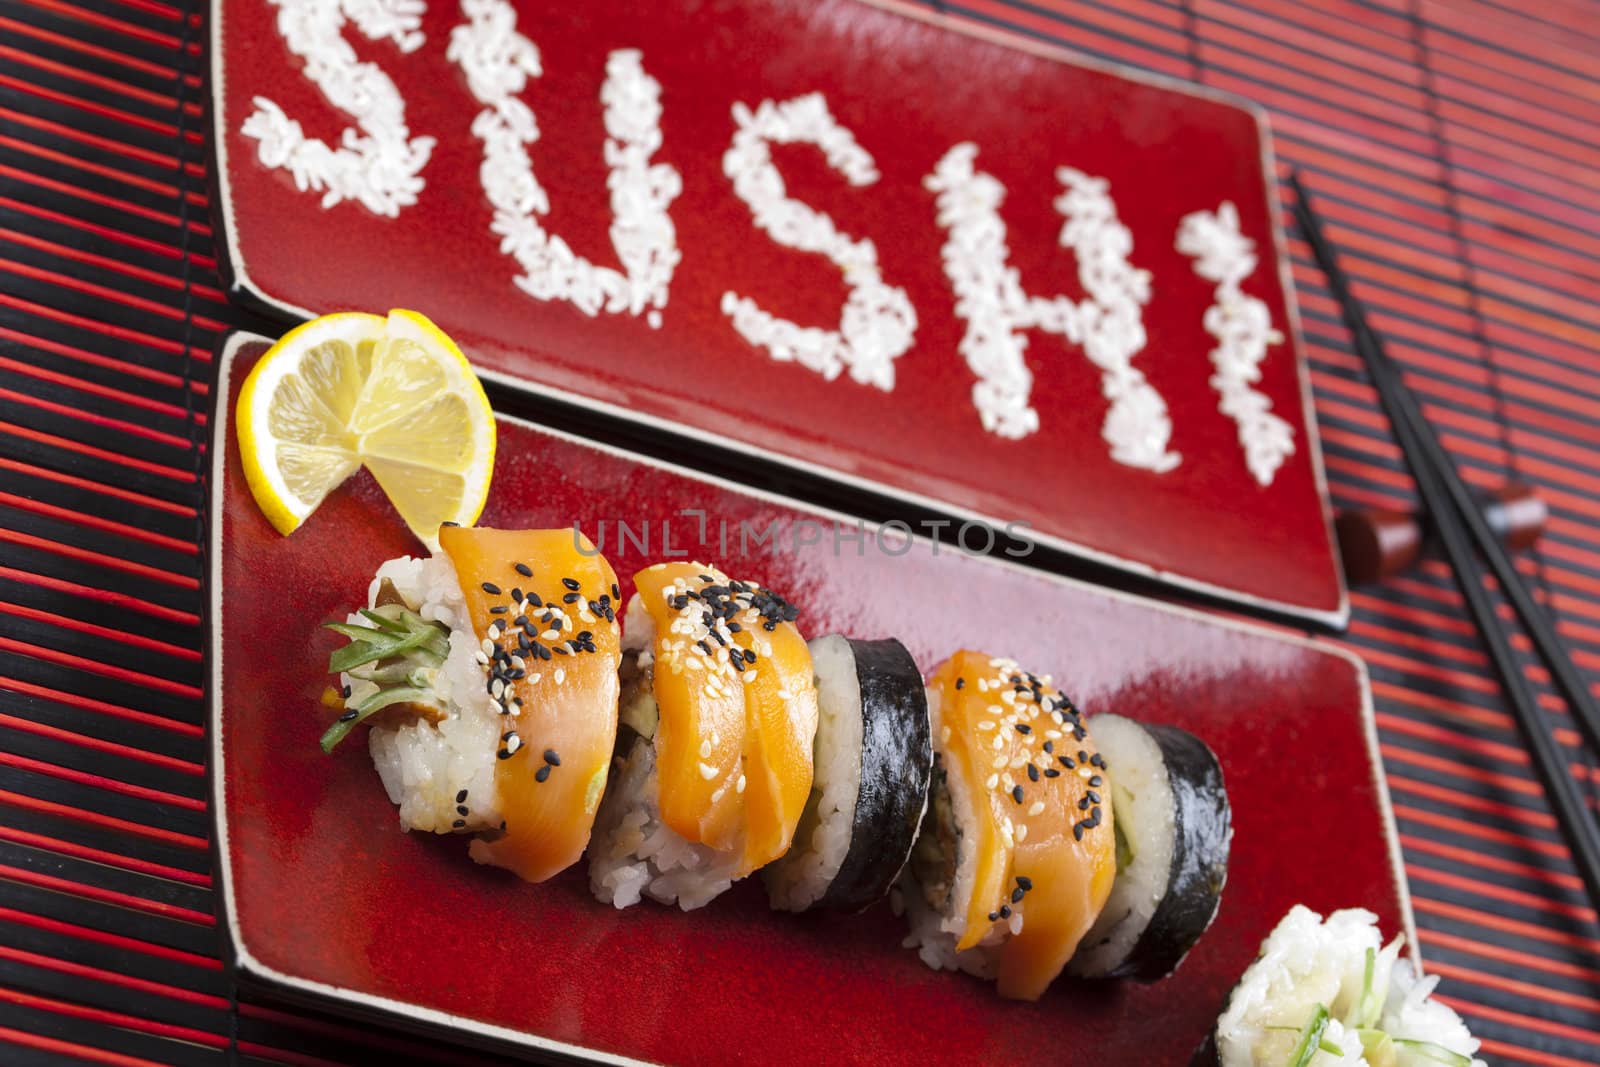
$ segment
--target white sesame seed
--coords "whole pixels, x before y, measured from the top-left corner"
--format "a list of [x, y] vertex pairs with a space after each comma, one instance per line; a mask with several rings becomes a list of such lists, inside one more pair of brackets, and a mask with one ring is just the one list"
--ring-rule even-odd
[[489, 662], [489, 657], [481, 651], [474, 652], [474, 657], [477, 663], [482, 666], [486, 666]]
[[709, 781], [717, 776], [718, 770], [716, 767], [703, 762], [699, 762], [698, 767], [699, 773], [703, 779]]
[[486, 638], [481, 641], [480, 648], [483, 654], [487, 657], [492, 656], [495, 650], [493, 642]]
[[534, 672], [528, 679], [530, 683], [535, 684], [539, 682], [542, 677], [542, 673]]
[[552, 641], [557, 639], [560, 635], [558, 629], [547, 629], [539, 635], [543, 640]]
[[565, 673], [564, 668], [557, 668], [554, 673], [554, 679], [557, 684], [563, 683], [565, 678]]
[[1015, 827], [1015, 841], [1018, 843], [1025, 841], [1028, 833], [1028, 827], [1025, 823]]
[[507, 740], [506, 748], [508, 752], [513, 753], [517, 751], [521, 746], [521, 740], [520, 735], [514, 734]]
[[740, 675], [741, 681], [745, 684], [751, 684], [755, 682], [757, 675], [755, 669], [748, 669]]
[[741, 794], [744, 792], [746, 785], [746, 777], [744, 774], [740, 774], [735, 786], [736, 793]]
[[1016, 788], [1016, 781], [1008, 771], [1000, 776], [1006, 790], [1010, 791]]
[[1076, 769], [1078, 776], [1082, 779], [1086, 780], [1094, 775], [1094, 770], [1088, 763], [1080, 763]]
[[[1001, 835], [1007, 847], [1012, 847], [1016, 840], [1011, 821], [1007, 820], [1001, 824]], [[1024, 830], [1026, 827], [1017, 827], [1016, 830]]]
[[1044, 734], [1045, 738], [1049, 740], [1060, 740], [1063, 736], [1060, 731], [1052, 730], [1047, 730]]
[[997, 734], [993, 741], [992, 747], [997, 750], [1002, 750], [1005, 746], [1005, 737], [1001, 734]]
[[997, 724], [991, 720], [983, 720], [978, 723], [978, 729], [981, 731], [990, 731], [997, 728]]
[[699, 754], [702, 759], [710, 758], [713, 748], [709, 739], [703, 739], [699, 749]]
[[490, 690], [492, 696], [497, 700], [501, 698], [505, 690], [504, 683], [498, 678], [492, 679]]
[[1003, 753], [994, 757], [991, 765], [993, 769], [998, 770], [1002, 769], [1007, 766], [1008, 760]]
[[1043, 801], [1036, 801], [1027, 808], [1029, 817], [1037, 816], [1042, 813], [1046, 807]]
[[992, 791], [998, 787], [998, 775], [992, 773], [985, 781], [985, 788]]
[[948, 745], [951, 735], [951, 728], [948, 726], [941, 726], [941, 742]]

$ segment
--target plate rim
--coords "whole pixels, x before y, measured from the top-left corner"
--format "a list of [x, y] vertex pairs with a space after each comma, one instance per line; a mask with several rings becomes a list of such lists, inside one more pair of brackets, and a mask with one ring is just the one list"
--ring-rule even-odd
[[[490, 1042], [505, 1049], [550, 1053], [593, 1063], [637, 1065], [648, 1061], [577, 1045], [407, 1002], [285, 973], [256, 959], [244, 938], [234, 900], [228, 830], [223, 729], [223, 642], [221, 590], [223, 488], [232, 436], [232, 368], [240, 348], [249, 343], [271, 344], [271, 338], [237, 328], [223, 336], [216, 363], [219, 388], [211, 430], [210, 476], [207, 483], [204, 604], [208, 629], [206, 673], [206, 726], [208, 734], [208, 796], [213, 842], [216, 903], [230, 960], [237, 974], [323, 1006], [339, 1004], [395, 1024], [422, 1022], [430, 1029]], [[986, 561], [1054, 583], [1234, 631], [1274, 640], [1340, 659], [1355, 671], [1360, 699], [1359, 715], [1401, 919], [1411, 957], [1421, 964], [1413, 909], [1379, 743], [1367, 667], [1359, 655], [1321, 638], [1290, 633], [1254, 622], [1212, 614], [1190, 606], [1171, 604], [1026, 566], [994, 555]], [[549, 427], [524, 418], [496, 412], [497, 417], [561, 440], [828, 520], [864, 521], [846, 514]]]
[[[1337, 594], [1334, 608], [1319, 608], [1246, 592], [1181, 574], [1037, 530], [1030, 530], [1031, 539], [1056, 551], [1180, 589], [1344, 631], [1350, 616], [1349, 588], [1338, 546], [1305, 344], [1276, 187], [1276, 160], [1268, 113], [1264, 106], [1237, 94], [1124, 64], [992, 27], [966, 24], [953, 16], [912, 6], [902, 0], [849, 0], [856, 3], [1058, 63], [1081, 67], [1241, 110], [1250, 116], [1257, 128], [1262, 190], [1267, 210], [1299, 388], [1299, 401]], [[1003, 519], [795, 456], [600, 399], [505, 372], [479, 369], [482, 377], [533, 395], [592, 410], [681, 439], [696, 438], [754, 459], [943, 512], [954, 517], [1001, 527]], [[228, 2], [219, 0], [210, 10], [207, 106], [210, 113], [214, 221], [219, 224], [218, 264], [226, 292], [249, 309], [299, 322], [314, 318], [319, 313], [271, 295], [252, 278], [239, 245], [229, 171], [223, 31]]]

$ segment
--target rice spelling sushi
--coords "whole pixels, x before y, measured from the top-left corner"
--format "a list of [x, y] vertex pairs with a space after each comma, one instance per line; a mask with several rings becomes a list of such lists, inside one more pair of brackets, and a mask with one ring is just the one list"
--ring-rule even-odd
[[351, 640], [331, 656], [330, 670], [341, 673], [343, 712], [321, 741], [329, 753], [358, 723], [369, 722], [368, 750], [406, 830], [476, 835], [469, 852], [479, 862], [505, 867], [531, 882], [545, 880], [577, 861], [584, 850], [607, 780], [616, 731], [620, 637], [615, 608], [619, 593], [610, 564], [575, 530], [500, 530], [446, 526], [439, 533], [440, 551], [425, 559], [404, 557], [383, 563], [369, 587], [368, 606], [332, 628]]
[[1410, 959], [1400, 958], [1403, 936], [1384, 946], [1373, 914], [1360, 908], [1337, 911], [1326, 917], [1297, 904], [1261, 945], [1259, 957], [1243, 974], [1197, 1063], [1215, 1063], [1227, 1067], [1485, 1067], [1475, 1055], [1480, 1045], [1452, 1009], [1430, 999], [1438, 977], [1423, 977]]
[[774, 908], [799, 911], [814, 907], [857, 912], [887, 895], [907, 861], [925, 810], [932, 758], [926, 696], [920, 671], [906, 648], [897, 639], [863, 641], [832, 633], [809, 642], [816, 680], [819, 717], [814, 750], [815, 770], [811, 791], [790, 851], [762, 871]]
[[1176, 727], [1139, 723], [1116, 714], [1100, 714], [1091, 720], [1095, 738], [1113, 771], [1108, 775], [1115, 806], [1114, 829], [1118, 870], [1109, 899], [1069, 965], [1070, 973], [1091, 977], [1131, 977], [1150, 982], [1172, 973], [1211, 923], [1217, 911], [1226, 877], [1232, 832], [1231, 811], [1217, 758], [1199, 738]]
[[1106, 903], [1116, 873], [1112, 794], [1106, 783], [1106, 766], [1074, 705], [1048, 683], [1009, 660], [963, 650], [941, 665], [928, 680], [927, 687], [935, 760], [928, 810], [904, 880], [902, 898], [911, 928], [907, 941], [931, 967], [963, 970], [996, 981], [999, 994], [1012, 999], [1037, 1000], [1062, 970]]
[[789, 847], [813, 784], [812, 745], [819, 717], [811, 654], [794, 622], [798, 611], [779, 595], [695, 562], [652, 565], [634, 577], [636, 593], [626, 609], [620, 739], [611, 786], [602, 804], [590, 860], [590, 886], [598, 898], [621, 909], [644, 897], [690, 910], [704, 905], [739, 879], [783, 855]]

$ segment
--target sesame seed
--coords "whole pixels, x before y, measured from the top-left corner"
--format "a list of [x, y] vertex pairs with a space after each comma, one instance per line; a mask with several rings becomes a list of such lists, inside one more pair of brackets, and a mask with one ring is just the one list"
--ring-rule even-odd
[[998, 786], [999, 779], [997, 774], [992, 774], [985, 780], [985, 787], [990, 790], [995, 790]]
[[1027, 771], [1029, 779], [1036, 782], [1040, 779], [1040, 773], [1038, 767], [1032, 763], [1027, 763]]
[[1015, 842], [1021, 843], [1025, 841], [1028, 834], [1028, 828], [1027, 824], [1020, 824], [1015, 829]]
[[698, 767], [699, 773], [703, 779], [708, 781], [716, 777], [718, 772], [716, 767], [703, 762], [699, 762]]
[[456, 796], [456, 802], [459, 804], [464, 802], [469, 794], [467, 789], [460, 790]]
[[576, 580], [570, 577], [562, 578], [562, 584], [569, 590], [577, 591], [580, 587], [580, 583]]
[[1011, 794], [1014, 801], [1019, 804], [1022, 802], [1024, 794], [1022, 788], [1019, 784], [1012, 789]]
[[559, 766], [561, 762], [559, 755], [554, 749], [547, 749], [543, 755], [544, 761], [551, 766]]
[[1018, 722], [1020, 723], [1015, 724], [1015, 729], [1020, 733], [1026, 735], [1031, 734], [1031, 727], [1026, 724]]
[[499, 596], [502, 592], [501, 588], [497, 585], [491, 582], [482, 582], [481, 588], [484, 592], [492, 596]]
[[354, 720], [359, 717], [359, 711], [355, 709], [349, 709], [338, 717], [338, 722], [349, 722]]
[[1008, 918], [1012, 915], [1012, 910], [1008, 905], [1004, 905], [1000, 908], [999, 913], [1001, 918]]
[[563, 684], [565, 677], [565, 672], [563, 668], [557, 668], [554, 673], [554, 679], [557, 684]]
[[1020, 888], [1013, 890], [1010, 899], [1013, 904], [1021, 902], [1025, 895], [1024, 891]]
[[513, 565], [515, 570], [524, 577], [532, 577], [533, 573], [532, 569], [525, 563], [518, 562]]
[[1097, 775], [1092, 775], [1088, 780], [1088, 784], [1093, 787], [1097, 787], [1102, 785], [1103, 780], [1101, 776]]
[[1015, 877], [1015, 881], [1018, 887], [1025, 892], [1032, 890], [1033, 886], [1031, 879], [1026, 876], [1019, 875]]
[[542, 783], [547, 781], [551, 772], [551, 767], [548, 763], [539, 767], [535, 774], [535, 781]]
[[1045, 810], [1045, 804], [1041, 801], [1035, 801], [1027, 810], [1028, 816], [1033, 817], [1039, 815]]
[[469, 810], [464, 804], [458, 804], [456, 809], [458, 814], [462, 816], [469, 814]]
[[459, 818], [453, 821], [452, 826], [455, 829], [460, 829], [465, 827], [466, 823], [465, 819]]
[[961, 677], [957, 677], [955, 684], [956, 690], [962, 690], [965, 686], [965, 679]]
[[998, 921], [999, 917], [999, 912], [990, 912], [987, 917], [990, 922]]
[[744, 792], [746, 785], [746, 776], [741, 773], [736, 783], [735, 790], [737, 794], [741, 794]]
[[1045, 778], [1054, 778], [1059, 776], [1061, 772], [1055, 768], [1046, 768], [1042, 773]]
[[1081, 841], [1084, 833], [1084, 824], [1080, 822], [1074, 824], [1072, 829], [1074, 838], [1077, 841]]
[[702, 740], [699, 750], [700, 759], [706, 759], [710, 757], [713, 749], [709, 738]]

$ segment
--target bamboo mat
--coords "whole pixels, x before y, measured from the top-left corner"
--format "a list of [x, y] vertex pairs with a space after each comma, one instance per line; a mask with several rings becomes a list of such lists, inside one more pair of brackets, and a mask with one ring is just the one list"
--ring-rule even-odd
[[[467, 1062], [475, 1057], [328, 1018], [237, 1000], [218, 961], [204, 797], [200, 510], [215, 338], [230, 323], [277, 332], [230, 308], [219, 288], [206, 193], [200, 0], [0, 0], [0, 1063]], [[1303, 167], [1365, 300], [1470, 483], [1491, 488], [1512, 479], [1536, 483], [1552, 510], [1545, 539], [1522, 563], [1587, 669], [1600, 671], [1600, 113], [1600, 5], [1568, 0], [1529, 5], [1471, 0], [1215, 0], [1067, 2], [940, 4], [950, 13], [1242, 94], [1271, 108], [1280, 165]], [[1370, 664], [1383, 749], [1426, 959], [1495, 1062], [1561, 1065], [1600, 1062], [1600, 933], [1444, 566], [1432, 561], [1377, 590], [1355, 590], [1347, 643]], [[1413, 489], [1307, 247], [1290, 242], [1330, 480], [1340, 506], [1412, 507]], [[1546, 687], [1541, 695], [1591, 785], [1598, 776]]]

